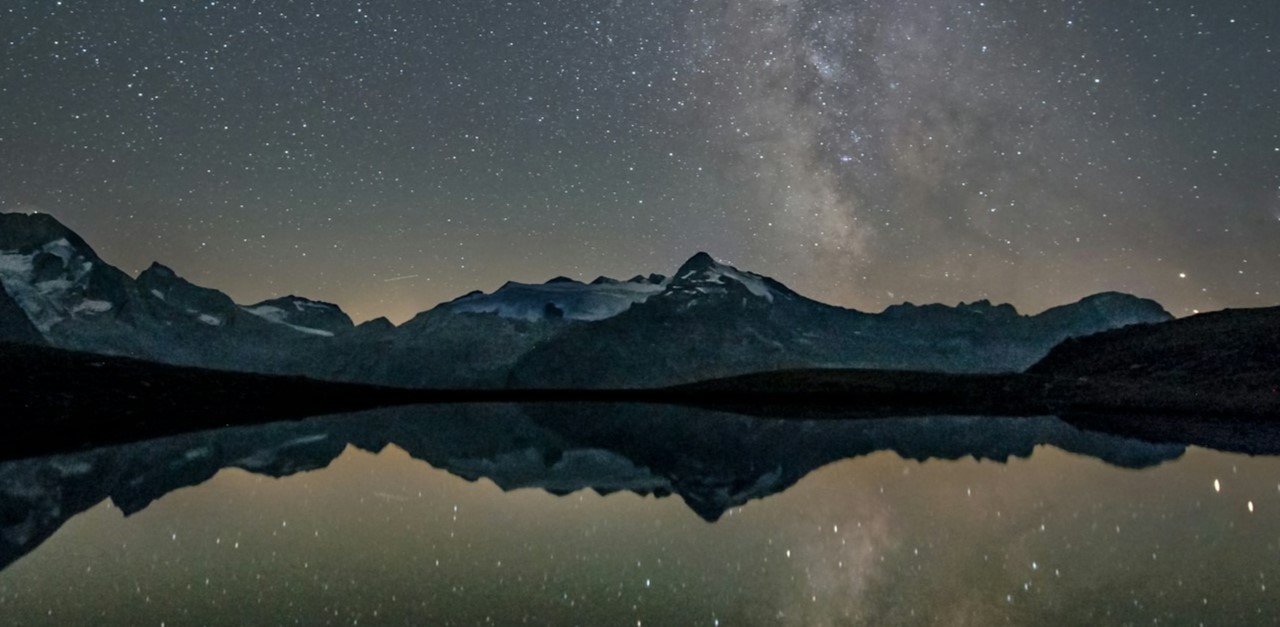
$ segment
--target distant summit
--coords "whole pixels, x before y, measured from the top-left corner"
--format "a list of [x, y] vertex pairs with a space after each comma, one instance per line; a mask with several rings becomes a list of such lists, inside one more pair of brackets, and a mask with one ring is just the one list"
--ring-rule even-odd
[[138, 276], [137, 285], [145, 294], [186, 313], [203, 324], [214, 326], [221, 326], [237, 313], [238, 307], [231, 298], [219, 291], [195, 285], [177, 275], [175, 271], [158, 263], [154, 263]]
[[590, 283], [583, 283], [560, 275], [542, 284], [507, 283], [493, 293], [474, 292], [441, 306], [451, 312], [492, 314], [505, 318], [531, 321], [546, 320], [550, 312], [560, 312], [553, 318], [583, 321], [602, 320], [618, 314], [636, 303], [641, 302], [662, 291], [661, 277], [655, 282], [642, 278], [625, 282], [601, 276]]
[[336, 305], [291, 295], [284, 297], [268, 300], [244, 308], [250, 313], [272, 322], [285, 325], [297, 330], [312, 334], [333, 336], [353, 330], [355, 326], [351, 318]]

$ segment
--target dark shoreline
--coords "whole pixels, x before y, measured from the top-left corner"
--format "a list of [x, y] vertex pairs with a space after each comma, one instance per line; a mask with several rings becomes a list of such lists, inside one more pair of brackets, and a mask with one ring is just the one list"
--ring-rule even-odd
[[8, 435], [0, 443], [0, 459], [31, 457], [236, 425], [248, 425], [409, 404], [594, 402], [683, 405], [769, 418], [848, 419], [949, 414], [1004, 416], [1056, 415], [1098, 428], [1176, 438], [1183, 425], [1195, 424], [1198, 431], [1225, 431], [1251, 424], [1274, 424], [1280, 416], [1278, 403], [1224, 403], [1222, 394], [1190, 394], [1150, 387], [1139, 381], [1064, 379], [1034, 374], [961, 374], [852, 370], [800, 370], [746, 375], [660, 389], [534, 389], [414, 390], [185, 367], [29, 345], [0, 343], [0, 395]]

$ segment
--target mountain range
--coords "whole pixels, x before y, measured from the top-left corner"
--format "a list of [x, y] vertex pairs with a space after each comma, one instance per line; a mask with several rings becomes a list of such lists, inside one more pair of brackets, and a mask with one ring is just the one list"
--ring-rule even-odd
[[1172, 317], [1156, 302], [1120, 293], [1103, 293], [1032, 316], [1021, 315], [1011, 306], [982, 301], [954, 306], [902, 304], [874, 314], [829, 305], [802, 296], [773, 279], [717, 262], [707, 253], [697, 253], [669, 276], [648, 274], [621, 281], [604, 277], [585, 283], [559, 276], [543, 284], [507, 283], [492, 293], [474, 292], [426, 311], [397, 327], [383, 318], [356, 325], [338, 306], [293, 295], [242, 305], [216, 289], [195, 285], [157, 262], [134, 278], [103, 260], [83, 238], [47, 214], [0, 213], [0, 340], [48, 344], [58, 348], [131, 357], [179, 365], [405, 387], [434, 388], [572, 387], [579, 388], [650, 387], [783, 368], [871, 368], [954, 372], [1012, 372], [1027, 369], [1063, 340], [1135, 324], [1163, 322]]

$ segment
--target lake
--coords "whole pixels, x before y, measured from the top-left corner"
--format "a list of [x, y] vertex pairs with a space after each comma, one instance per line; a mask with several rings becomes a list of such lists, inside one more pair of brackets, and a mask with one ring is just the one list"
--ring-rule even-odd
[[201, 433], [62, 456], [0, 463], [0, 615], [6, 625], [803, 625], [1276, 624], [1280, 608], [1280, 458], [1214, 450], [1172, 441], [1153, 443], [1088, 431], [1058, 418], [925, 417], [847, 421], [755, 418], [704, 410], [652, 406], [581, 405], [469, 405], [407, 408]]

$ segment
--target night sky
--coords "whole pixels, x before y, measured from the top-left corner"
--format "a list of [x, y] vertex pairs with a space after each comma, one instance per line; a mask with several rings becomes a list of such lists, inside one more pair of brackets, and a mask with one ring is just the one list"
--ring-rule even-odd
[[48, 211], [82, 234], [106, 260], [134, 273], [156, 259], [245, 303], [290, 292], [339, 303], [358, 320], [385, 315], [396, 321], [473, 289], [493, 290], [504, 281], [670, 272], [696, 250], [782, 281], [812, 298], [873, 311], [898, 302], [1006, 301], [1029, 313], [1110, 288], [1155, 298], [1173, 312], [1280, 304], [1280, 3], [1231, 1], [701, 0], [189, 2], [9, 0], [0, 11], [0, 211]]

